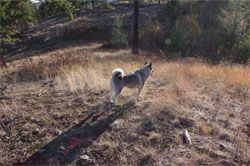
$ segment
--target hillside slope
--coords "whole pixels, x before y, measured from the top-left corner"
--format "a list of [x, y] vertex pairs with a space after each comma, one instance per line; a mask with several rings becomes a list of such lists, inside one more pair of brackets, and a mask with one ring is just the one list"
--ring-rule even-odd
[[[8, 55], [7, 60], [10, 61], [14, 59], [19, 59], [34, 56], [38, 53], [42, 53], [56, 49], [68, 47], [73, 46], [77, 46], [91, 42], [109, 42], [111, 36], [110, 32], [111, 32], [114, 20], [117, 15], [122, 20], [124, 25], [123, 27], [127, 32], [132, 32], [133, 15], [133, 4], [112, 4], [115, 8], [111, 10], [103, 10], [99, 8], [89, 9], [78, 9], [73, 12], [75, 17], [76, 18], [72, 21], [69, 20], [68, 16], [64, 15], [59, 15], [48, 18], [41, 21], [34, 25], [29, 27], [20, 34], [21, 38], [16, 44], [8, 49]], [[156, 17], [160, 14], [164, 7], [163, 5], [147, 4], [148, 5], [140, 4], [140, 23], [139, 21], [140, 27], [145, 25], [149, 25], [154, 22]]]
[[[1, 125], [0, 131], [1, 147], [0, 160], [2, 165], [9, 165], [13, 164], [22, 165], [205, 165], [249, 165], [250, 133], [250, 124], [249, 113], [250, 107], [249, 68], [240, 66], [231, 67], [219, 66], [215, 67], [187, 60], [176, 62], [168, 62], [161, 59], [154, 59], [140, 55], [131, 55], [129, 50], [105, 50], [99, 49], [100, 43], [56, 50], [33, 57], [11, 62], [8, 69], [1, 69], [1, 91], [0, 95]], [[119, 106], [112, 105], [109, 100], [109, 82], [112, 70], [117, 67], [123, 68], [127, 72], [131, 72], [141, 66], [147, 60], [153, 60], [154, 75], [150, 77], [144, 89], [140, 101], [136, 103], [134, 98], [136, 91], [125, 89], [118, 99]], [[182, 137], [184, 129], [188, 130], [193, 144], [187, 147], [183, 142]]]

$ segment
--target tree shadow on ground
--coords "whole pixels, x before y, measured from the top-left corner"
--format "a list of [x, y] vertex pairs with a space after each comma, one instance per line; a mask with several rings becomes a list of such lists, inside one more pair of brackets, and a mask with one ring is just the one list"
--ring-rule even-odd
[[[84, 119], [79, 123], [58, 137], [51, 141], [43, 147], [36, 152], [25, 161], [24, 162], [15, 164], [16, 165], [25, 165], [29, 166], [34, 165], [66, 165], [71, 163], [75, 161], [79, 157], [81, 149], [85, 149], [92, 145], [103, 133], [111, 129], [111, 125], [114, 121], [122, 116], [128, 109], [132, 108], [135, 104], [133, 102], [129, 102], [121, 106], [115, 106], [110, 103], [106, 103], [104, 111], [96, 111], [91, 113]], [[70, 145], [71, 140], [73, 139], [81, 141], [74, 146]]]

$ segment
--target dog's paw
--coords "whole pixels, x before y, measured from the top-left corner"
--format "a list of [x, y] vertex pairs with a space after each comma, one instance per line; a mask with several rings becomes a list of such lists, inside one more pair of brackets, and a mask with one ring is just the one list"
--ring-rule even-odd
[[119, 104], [113, 103], [115, 106], [119, 106]]
[[115, 101], [111, 101], [109, 102], [115, 106], [120, 106], [114, 102]]

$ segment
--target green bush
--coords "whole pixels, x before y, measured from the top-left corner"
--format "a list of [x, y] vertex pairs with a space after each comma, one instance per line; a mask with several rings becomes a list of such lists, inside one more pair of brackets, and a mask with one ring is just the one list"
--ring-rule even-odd
[[127, 33], [123, 30], [122, 26], [123, 26], [122, 20], [117, 16], [116, 17], [113, 24], [112, 33], [112, 45], [118, 48], [125, 47], [126, 47], [127, 43]]
[[224, 37], [223, 35], [223, 40], [221, 40], [221, 43], [217, 50], [217, 56], [219, 60], [224, 60], [226, 59], [234, 62], [241, 63], [245, 63], [249, 61], [250, 59], [250, 35], [247, 33], [244, 34], [241, 40], [239, 39], [236, 40], [232, 46], [230, 42], [231, 42], [230, 34], [228, 34], [226, 33]]
[[233, 49], [233, 53], [236, 61], [238, 62], [242, 62], [244, 63], [248, 61], [249, 59], [250, 61], [250, 36], [249, 34], [244, 36], [243, 40], [242, 40], [238, 43], [234, 45]]
[[42, 18], [45, 18], [59, 14], [67, 14], [69, 16], [70, 20], [73, 20], [74, 18], [72, 11], [74, 8], [74, 6], [72, 6], [71, 2], [69, 2], [65, 0], [46, 0], [42, 2], [39, 8], [40, 14]]
[[94, 32], [98, 32], [101, 28], [100, 23], [97, 21], [95, 21], [94, 24]]
[[140, 40], [139, 41], [140, 47], [143, 49], [155, 51], [157, 51], [161, 49], [164, 49], [164, 45], [163, 40], [164, 42], [164, 36], [162, 26], [158, 20], [154, 21], [156, 22], [149, 24], [151, 25], [146, 25], [142, 28], [140, 29], [139, 36]]
[[178, 57], [180, 51], [182, 56], [186, 55], [185, 54], [185, 53], [194, 40], [200, 35], [201, 31], [198, 23], [194, 16], [187, 15], [177, 20], [175, 24], [175, 27], [170, 30], [169, 37], [164, 42], [166, 45], [166, 52], [178, 52]]
[[20, 29], [24, 28], [26, 25], [35, 23], [37, 21], [36, 16], [36, 10], [35, 5], [33, 5], [30, 1], [24, 0], [20, 1], [8, 0], [1, 0], [0, 3], [0, 18], [1, 22], [0, 35], [1, 36], [0, 41], [1, 44], [0, 53], [7, 51], [1, 46], [8, 45], [12, 45], [18, 38], [18, 34], [20, 34]]
[[109, 4], [104, 1], [100, 4], [100, 9], [106, 9], [110, 10], [114, 8]]
[[173, 54], [173, 57], [178, 58], [182, 56], [182, 53], [180, 52], [173, 52], [172, 56]]

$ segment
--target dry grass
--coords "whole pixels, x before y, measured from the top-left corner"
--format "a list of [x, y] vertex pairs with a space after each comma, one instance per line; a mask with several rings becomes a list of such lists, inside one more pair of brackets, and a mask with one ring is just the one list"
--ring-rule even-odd
[[[36, 57], [17, 61], [11, 62], [9, 69], [1, 69], [1, 82], [5, 82], [10, 81], [17, 82], [21, 80], [30, 79], [36, 80], [52, 78], [56, 77], [58, 84], [66, 83], [70, 90], [74, 91], [79, 88], [81, 89], [87, 84], [90, 88], [106, 89], [113, 69], [118, 68], [122, 68], [126, 73], [134, 71], [144, 64], [147, 58], [141, 56], [128, 54], [130, 53], [126, 50], [117, 52], [107, 52], [97, 51], [92, 55], [88, 57], [92, 48], [81, 47], [75, 48], [64, 50], [59, 50], [46, 55], [34, 56]], [[228, 87], [233, 86], [240, 88], [249, 87], [250, 83], [250, 67], [241, 65], [227, 66], [222, 65], [212, 66], [198, 62], [186, 63], [185, 61], [167, 62], [163, 60], [158, 60], [153, 63], [154, 73], [153, 79], [163, 80], [173, 84], [184, 90], [195, 88], [197, 84], [204, 84], [210, 87], [217, 87], [221, 89], [224, 89]], [[7, 75], [13, 75], [11, 76], [4, 77]]]
[[78, 65], [73, 64], [69, 66], [63, 67], [59, 69], [59, 73], [63, 73], [62, 74], [56, 77], [59, 89], [63, 88], [68, 87], [70, 91], [82, 90], [83, 89], [87, 87], [92, 89], [93, 88], [99, 90], [104, 89], [108, 89], [109, 87], [109, 80], [111, 76], [112, 70], [118, 67], [123, 68], [124, 71], [134, 70], [138, 68], [140, 66], [137, 64], [131, 64], [127, 65], [123, 63], [123, 65], [118, 65], [120, 64], [115, 61], [111, 61], [108, 63], [104, 63], [98, 62], [94, 59], [87, 62], [87, 63], [83, 65], [78, 64]]
[[[93, 162], [102, 165], [144, 165], [148, 163], [161, 163], [192, 165], [208, 164], [217, 165], [223, 161], [231, 164], [248, 162], [250, 142], [248, 132], [250, 124], [249, 112], [250, 104], [250, 67], [241, 65], [229, 66], [222, 65], [212, 66], [196, 61], [184, 60], [169, 62], [159, 58], [153, 61], [154, 74], [148, 80], [142, 94], [142, 100], [131, 107], [127, 113], [110, 124], [111, 130], [100, 135], [89, 148], [88, 154]], [[63, 131], [67, 131], [75, 125], [80, 123], [90, 113], [96, 111], [101, 114], [99, 121], [113, 111], [118, 112], [120, 111], [106, 104], [109, 100], [109, 83], [113, 69], [121, 68], [127, 73], [134, 71], [144, 64], [145, 60], [152, 61], [150, 57], [139, 55], [131, 55], [129, 50], [105, 51], [97, 49], [98, 45], [93, 45], [88, 47], [73, 47], [69, 49], [64, 49], [26, 59], [11, 62], [8, 69], [1, 69], [1, 87], [7, 86], [6, 90], [1, 91], [0, 96], [3, 100], [0, 103], [0, 115], [4, 127], [0, 128], [0, 138], [4, 144], [0, 144], [8, 153], [14, 155], [13, 160], [25, 161], [27, 155], [35, 152], [49, 141], [56, 138]], [[180, 135], [185, 127], [189, 130], [195, 148], [183, 147]], [[132, 90], [125, 89], [117, 101], [122, 105], [126, 105], [136, 92]], [[14, 163], [5, 155], [0, 155], [1, 164]], [[52, 83], [44, 84], [44, 80], [52, 79]], [[14, 152], [8, 151], [9, 147], [14, 145]], [[85, 148], [80, 152], [85, 154]], [[102, 146], [106, 150], [99, 150]], [[19, 141], [21, 145], [15, 145]], [[165, 156], [171, 157], [172, 161]], [[120, 151], [121, 147], [126, 149]], [[224, 150], [221, 144], [225, 145]]]
[[226, 66], [220, 65], [216, 66], [212, 66], [202, 63], [195, 62], [191, 64], [188, 64], [176, 62], [172, 62], [170, 63], [162, 63], [161, 65], [157, 65], [156, 69], [158, 72], [156, 73], [158, 77], [162, 77], [166, 76], [171, 79], [169, 80], [172, 82], [185, 89], [195, 84], [191, 81], [197, 81], [197, 83], [200, 83], [209, 85], [213, 86], [216, 84], [220, 84], [220, 83], [224, 85], [224, 87], [233, 86], [231, 85], [236, 86], [240, 88], [244, 87], [248, 87], [250, 83], [250, 67], [248, 66], [243, 66], [239, 65], [233, 66]]

